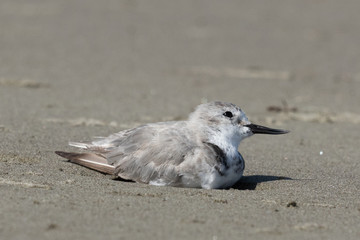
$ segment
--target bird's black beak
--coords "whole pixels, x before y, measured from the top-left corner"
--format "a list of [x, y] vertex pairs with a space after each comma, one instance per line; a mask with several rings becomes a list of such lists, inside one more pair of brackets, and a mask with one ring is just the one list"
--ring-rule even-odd
[[271, 135], [285, 134], [289, 132], [290, 131], [279, 129], [274, 129], [266, 127], [259, 125], [253, 124], [249, 124], [244, 126], [249, 127], [253, 134], [273, 134]]

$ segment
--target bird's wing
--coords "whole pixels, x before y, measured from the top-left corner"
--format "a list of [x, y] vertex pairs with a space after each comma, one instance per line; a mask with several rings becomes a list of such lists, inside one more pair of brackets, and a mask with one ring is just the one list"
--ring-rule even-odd
[[115, 174], [125, 179], [130, 179], [139, 182], [149, 183], [151, 181], [156, 181], [161, 180], [164, 185], [176, 185], [176, 180], [180, 177], [176, 167], [183, 162], [186, 156], [194, 151], [194, 140], [190, 138], [192, 135], [186, 127], [186, 122], [164, 122], [144, 125], [137, 128], [123, 131], [102, 139], [88, 143], [74, 143], [70, 145], [76, 146], [90, 150], [102, 155], [106, 158], [109, 164], [115, 167]]
[[176, 167], [182, 163], [187, 155], [192, 153], [194, 146], [194, 140], [191, 139], [191, 133], [187, 132], [184, 122], [153, 124], [137, 130], [121, 142], [119, 146], [107, 153], [105, 155], [109, 162], [115, 165], [115, 173], [121, 177], [127, 179], [131, 179], [138, 182], [148, 183], [152, 181], [161, 181], [157, 184], [171, 185], [175, 185], [180, 177]]

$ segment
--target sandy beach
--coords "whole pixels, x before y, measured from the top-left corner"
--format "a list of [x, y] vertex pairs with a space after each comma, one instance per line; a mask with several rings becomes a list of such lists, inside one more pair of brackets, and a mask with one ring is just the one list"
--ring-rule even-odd
[[[23, 1], [1, 0], [0, 8], [0, 239], [285, 239], [360, 239], [360, 153], [359, 148], [360, 116], [360, 18], [358, 1], [164, 1], [94, 1], [43, 1], [39, 0]], [[70, 151], [76, 150], [67, 145], [68, 141], [84, 141], [150, 122], [182, 120], [200, 103], [214, 100], [232, 102], [242, 108], [252, 122], [272, 127], [291, 130], [290, 134], [278, 136], [256, 135], [242, 142], [239, 150], [247, 162], [243, 179], [229, 190], [212, 190], [159, 187], [119, 180], [67, 162], [55, 154], [55, 150]]]

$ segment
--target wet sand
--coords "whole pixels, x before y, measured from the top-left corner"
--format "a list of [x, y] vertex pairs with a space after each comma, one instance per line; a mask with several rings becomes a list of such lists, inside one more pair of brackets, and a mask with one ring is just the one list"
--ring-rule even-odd
[[[241, 238], [264, 239], [360, 239], [360, 170], [359, 166], [360, 96], [360, 47], [360, 16], [358, 12], [360, 5], [357, 1], [249, 1], [241, 3], [236, 1], [64, 1], [19, 1], [3, 0], [0, 4], [0, 175], [0, 239], [237, 239]], [[110, 177], [69, 163], [54, 154], [54, 150], [74, 150], [66, 142], [88, 140], [93, 136], [101, 136], [149, 122], [185, 119], [195, 106], [202, 102], [214, 100], [233, 102], [242, 107], [253, 122], [279, 128], [289, 129], [292, 133], [281, 136], [254, 136], [241, 144], [239, 149], [246, 161], [245, 177], [230, 190], [209, 190], [160, 187], [115, 180]]]

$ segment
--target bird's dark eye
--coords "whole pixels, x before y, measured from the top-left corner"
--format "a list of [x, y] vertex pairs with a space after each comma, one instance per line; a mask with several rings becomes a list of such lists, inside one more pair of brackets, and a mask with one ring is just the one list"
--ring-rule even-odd
[[228, 111], [224, 112], [226, 113], [223, 113], [224, 116], [230, 118], [234, 117], [233, 116], [232, 112]]

